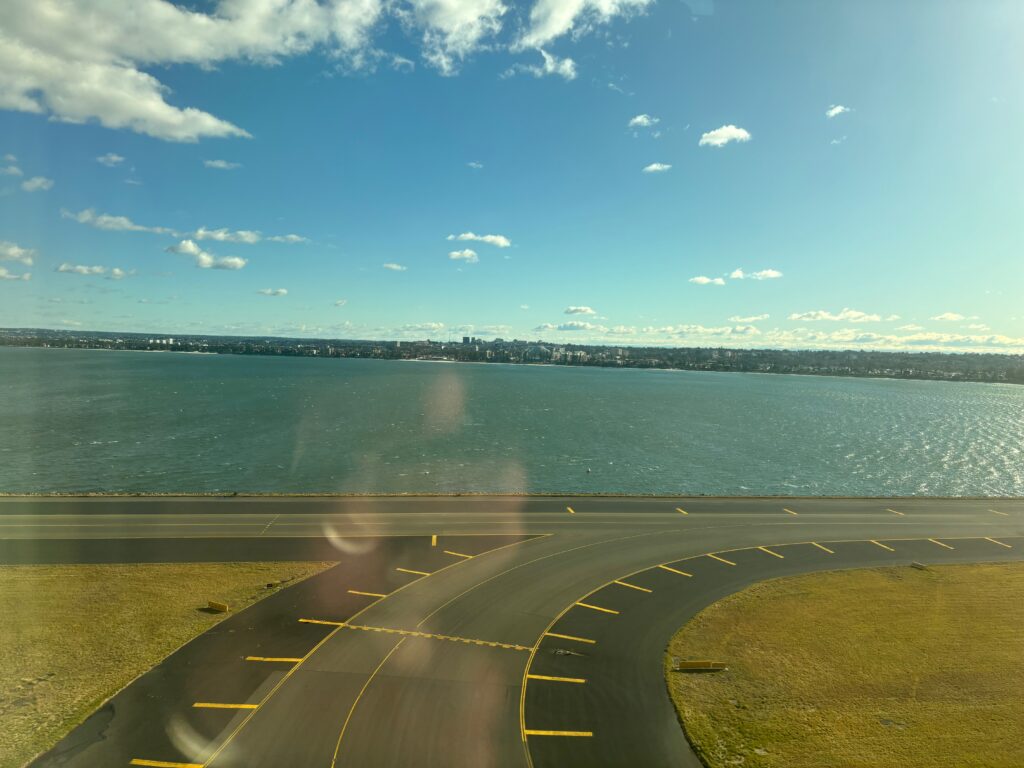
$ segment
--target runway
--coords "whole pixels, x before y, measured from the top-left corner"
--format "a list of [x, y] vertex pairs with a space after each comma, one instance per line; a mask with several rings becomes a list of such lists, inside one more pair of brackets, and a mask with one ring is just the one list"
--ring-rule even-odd
[[699, 766], [684, 737], [665, 689], [662, 655], [671, 633], [702, 607], [755, 581], [786, 574], [863, 566], [1018, 559], [1024, 551], [1024, 500], [509, 497], [346, 498], [342, 499], [0, 499], [0, 562], [92, 562], [236, 559], [339, 559], [340, 565], [230, 617], [131, 685], [33, 765], [234, 766]]

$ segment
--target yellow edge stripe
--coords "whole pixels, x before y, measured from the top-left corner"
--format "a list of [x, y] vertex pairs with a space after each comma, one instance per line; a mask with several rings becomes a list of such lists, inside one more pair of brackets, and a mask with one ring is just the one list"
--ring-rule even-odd
[[302, 658], [288, 657], [271, 657], [247, 656], [245, 660], [255, 662], [271, 662], [294, 663], [302, 662]]
[[993, 509], [990, 509], [990, 511], [998, 515], [1005, 516], [1009, 516], [1009, 513], [1004, 512]]
[[614, 580], [613, 583], [622, 586], [630, 588], [635, 590], [645, 592], [650, 594], [653, 590], [639, 586], [628, 583], [620, 580]]
[[550, 632], [546, 632], [545, 636], [590, 644], [596, 644], [596, 640]]
[[784, 556], [769, 549], [763, 546], [759, 546], [758, 549], [768, 554], [780, 559], [784, 559]]
[[387, 596], [386, 594], [368, 592], [364, 591], [354, 590], [347, 590], [351, 594], [379, 598], [383, 598]]
[[666, 565], [659, 565], [658, 568], [680, 575], [688, 577], [692, 577], [692, 574], [671, 567]]
[[396, 567], [396, 571], [405, 573], [423, 576], [427, 576], [431, 575], [430, 573], [412, 569], [408, 569], [400, 567]]
[[534, 680], [540, 680], [560, 682], [575, 683], [582, 684], [586, 682], [586, 680], [582, 678], [561, 677], [532, 674], [528, 674], [526, 678]]
[[130, 761], [129, 765], [140, 766], [145, 766], [151, 768], [204, 768], [203, 764], [160, 761], [141, 759], [135, 758]]
[[889, 508], [886, 508], [886, 511], [888, 511], [896, 515], [901, 516], [905, 516], [905, 513]]
[[935, 544], [951, 550], [955, 548], [951, 546], [935, 539], [928, 539], [928, 541]]
[[297, 620], [302, 623], [340, 627], [346, 626], [345, 622], [322, 620], [302, 618]]
[[688, 512], [677, 506], [676, 511], [684, 515], [688, 515]]
[[809, 542], [814, 546], [830, 554], [834, 554], [834, 551], [816, 542]]
[[575, 514], [575, 510], [571, 507], [567, 506], [566, 508], [567, 512], [571, 514]]
[[567, 731], [545, 730], [539, 730], [525, 729], [524, 734], [528, 736], [552, 736], [575, 737], [592, 737], [593, 733], [589, 731]]
[[192, 706], [196, 708], [225, 709], [254, 709], [258, 708], [258, 704], [245, 704], [223, 703], [196, 702]]
[[435, 534], [431, 536], [431, 547], [436, 547], [437, 545], [437, 538], [438, 538], [436, 534]]
[[582, 607], [588, 608], [594, 610], [611, 614], [618, 615], [619, 611], [611, 609], [593, 605], [581, 602], [576, 602], [575, 605]]
[[736, 564], [735, 562], [728, 560], [717, 555], [712, 553], [707, 553], [707, 556], [731, 566], [735, 566]]
[[1012, 545], [1007, 544], [1003, 542], [997, 540], [993, 538], [985, 537], [985, 540], [989, 541], [995, 544], [1008, 548], [1012, 548]]
[[868, 540], [873, 544], [889, 551], [895, 552], [895, 549], [879, 542], [880, 541], [874, 540]]
[[798, 513], [788, 508], [783, 508], [783, 512], [784, 511], [791, 515], [798, 515]]
[[444, 553], [449, 555], [456, 556], [468, 559], [475, 556], [448, 550], [444, 550]]

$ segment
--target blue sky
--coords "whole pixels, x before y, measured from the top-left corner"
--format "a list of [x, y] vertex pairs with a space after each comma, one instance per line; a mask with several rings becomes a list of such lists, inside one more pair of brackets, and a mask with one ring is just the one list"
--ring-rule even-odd
[[140, 0], [131, 15], [102, 0], [34, 2], [12, 2], [0, 29], [0, 325], [168, 333], [261, 334], [402, 339], [471, 335], [635, 344], [985, 350], [1024, 353], [1024, 152], [1024, 5], [1018, 2], [695, 2], [640, 0], [429, 0], [240, 0], [172, 5], [162, 0]]

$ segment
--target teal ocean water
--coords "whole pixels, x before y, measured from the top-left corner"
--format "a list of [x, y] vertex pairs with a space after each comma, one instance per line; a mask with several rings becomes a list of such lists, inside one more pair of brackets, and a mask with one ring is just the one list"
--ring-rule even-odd
[[1024, 495], [1024, 386], [744, 374], [92, 351], [0, 348], [0, 492], [332, 492], [341, 493], [560, 492], [664, 494]]

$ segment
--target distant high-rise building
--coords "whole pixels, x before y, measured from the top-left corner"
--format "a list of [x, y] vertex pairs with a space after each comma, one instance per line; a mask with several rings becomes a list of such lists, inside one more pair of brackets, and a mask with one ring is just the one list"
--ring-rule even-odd
[[470, 336], [463, 336], [462, 341], [463, 344], [467, 345], [473, 342]]

